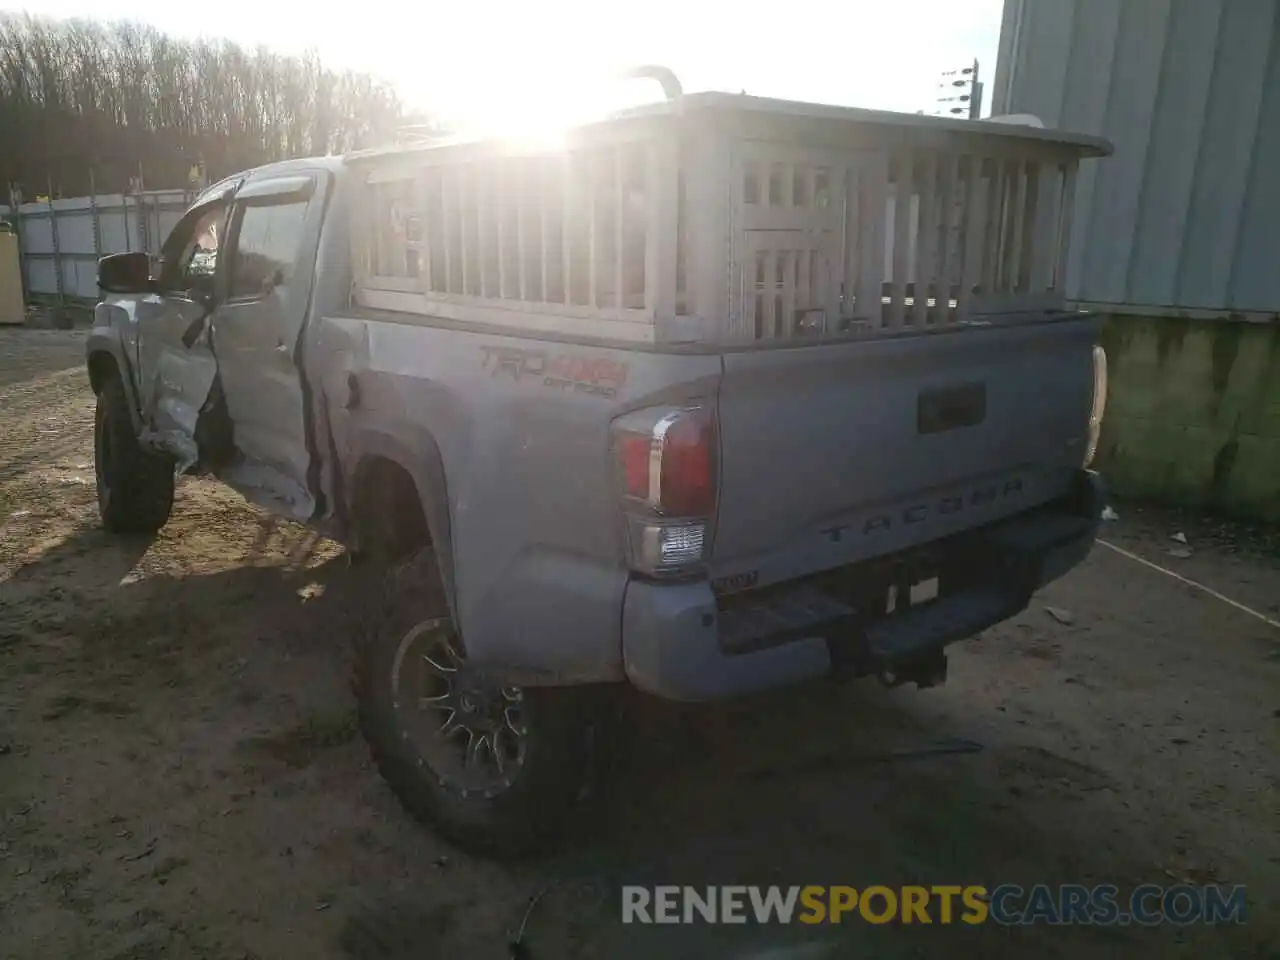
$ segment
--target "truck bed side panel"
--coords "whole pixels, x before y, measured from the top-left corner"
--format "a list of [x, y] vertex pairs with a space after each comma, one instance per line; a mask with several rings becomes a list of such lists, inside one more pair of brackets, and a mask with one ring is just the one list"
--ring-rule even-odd
[[[374, 438], [390, 435], [410, 458], [435, 445], [443, 461], [451, 532], [455, 611], [469, 656], [479, 662], [499, 664], [529, 683], [552, 683], [621, 679], [621, 610], [626, 581], [616, 483], [609, 445], [609, 422], [622, 411], [655, 402], [714, 396], [722, 364], [718, 355], [680, 357], [447, 329], [392, 315], [385, 318], [326, 318], [315, 354], [328, 421], [349, 482], [362, 455], [391, 448]], [[349, 380], [358, 383], [359, 403], [349, 408]]]

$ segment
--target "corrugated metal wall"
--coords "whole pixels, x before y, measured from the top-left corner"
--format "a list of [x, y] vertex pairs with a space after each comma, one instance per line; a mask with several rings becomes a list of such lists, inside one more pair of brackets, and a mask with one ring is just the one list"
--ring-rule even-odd
[[91, 300], [97, 298], [97, 260], [104, 255], [135, 250], [158, 254], [165, 238], [194, 198], [185, 191], [147, 191], [141, 194], [117, 194], [57, 199], [52, 202], [21, 203], [16, 217], [11, 207], [0, 204], [0, 218], [19, 225], [26, 295], [64, 296]]
[[1280, 0], [1006, 0], [993, 97], [993, 113], [1033, 113], [1049, 125], [1108, 137], [1117, 147], [1114, 157], [1081, 165], [1069, 265], [1069, 297], [1087, 302], [1243, 312], [1280, 312]]

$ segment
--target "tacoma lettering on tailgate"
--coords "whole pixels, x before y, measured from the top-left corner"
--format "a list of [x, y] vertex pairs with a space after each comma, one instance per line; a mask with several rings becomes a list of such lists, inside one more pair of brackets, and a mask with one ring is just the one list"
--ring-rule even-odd
[[518, 382], [531, 378], [540, 381], [541, 385], [612, 398], [624, 384], [628, 371], [628, 365], [606, 357], [594, 357], [578, 354], [554, 354], [547, 351], [483, 345], [481, 367], [490, 371], [492, 376], [507, 375]]
[[842, 524], [824, 528], [818, 532], [830, 542], [837, 543], [850, 536], [867, 535], [879, 531], [886, 531], [900, 525], [913, 525], [935, 517], [959, 512], [1021, 495], [1024, 491], [1022, 479], [1012, 478], [1005, 481], [987, 484], [973, 489], [966, 494], [953, 494], [929, 501], [912, 504], [889, 512], [869, 515], [862, 522]]

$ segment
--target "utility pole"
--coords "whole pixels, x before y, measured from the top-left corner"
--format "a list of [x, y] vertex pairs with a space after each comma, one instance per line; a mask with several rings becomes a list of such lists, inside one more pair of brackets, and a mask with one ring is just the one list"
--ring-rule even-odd
[[138, 173], [136, 183], [136, 198], [138, 206], [138, 226], [140, 242], [143, 249], [149, 256], [152, 252], [149, 225], [149, 218], [144, 191], [143, 168], [142, 160], [138, 161]]
[[975, 120], [980, 118], [983, 93], [983, 85], [979, 78], [979, 62], [975, 59], [970, 66], [943, 71], [938, 83], [939, 93], [936, 99], [934, 114], [938, 116], [961, 117]]
[[[980, 79], [979, 62], [975, 58], [969, 66], [942, 71], [938, 83], [933, 115], [947, 118], [980, 119], [983, 94], [983, 85]], [[943, 190], [944, 201], [952, 207], [947, 216], [939, 220], [938, 247], [944, 251], [943, 262], [948, 266], [943, 289], [958, 292], [960, 277], [959, 264], [963, 261], [965, 240], [961, 226], [965, 221], [965, 190], [958, 180], [960, 167], [954, 166]]]

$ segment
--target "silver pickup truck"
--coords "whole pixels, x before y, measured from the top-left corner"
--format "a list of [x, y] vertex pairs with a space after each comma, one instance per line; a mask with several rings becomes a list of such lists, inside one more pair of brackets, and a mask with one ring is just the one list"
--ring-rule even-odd
[[501, 855], [541, 848], [567, 824], [588, 776], [597, 713], [623, 685], [684, 702], [730, 697], [841, 672], [927, 686], [946, 679], [945, 647], [1024, 610], [1035, 590], [1078, 564], [1092, 547], [1105, 495], [1091, 462], [1107, 389], [1095, 318], [1069, 310], [1063, 295], [1073, 189], [1080, 160], [1108, 153], [1105, 141], [1012, 124], [947, 120], [726, 95], [680, 95], [566, 132], [557, 142], [438, 142], [275, 164], [232, 176], [205, 191], [168, 237], [157, 265], [135, 252], [103, 258], [87, 365], [97, 400], [95, 446], [100, 514], [109, 531], [153, 532], [168, 520], [178, 473], [210, 472], [256, 502], [387, 562], [385, 596], [355, 649], [359, 716], [379, 767], [405, 806], [463, 846]]

